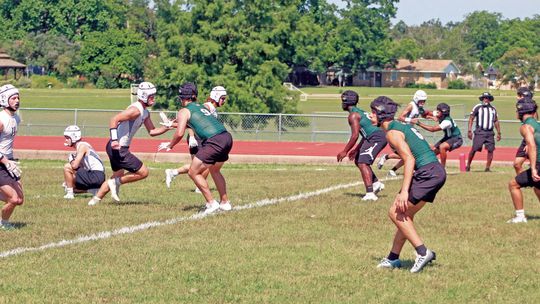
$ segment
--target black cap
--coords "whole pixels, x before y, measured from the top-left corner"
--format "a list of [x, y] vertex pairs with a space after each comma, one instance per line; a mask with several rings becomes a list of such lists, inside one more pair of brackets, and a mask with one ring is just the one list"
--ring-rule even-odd
[[485, 93], [481, 93], [483, 94], [479, 96], [479, 100], [482, 101], [485, 99], [483, 98], [488, 98], [488, 100], [493, 101], [494, 99], [494, 97], [488, 92], [483, 92]]
[[198, 96], [198, 92], [197, 87], [194, 83], [188, 82], [182, 85], [179, 90], [179, 98], [182, 99], [196, 98]]

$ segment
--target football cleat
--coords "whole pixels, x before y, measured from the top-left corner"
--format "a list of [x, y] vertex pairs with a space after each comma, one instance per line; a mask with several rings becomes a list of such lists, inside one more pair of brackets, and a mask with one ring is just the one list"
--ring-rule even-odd
[[399, 268], [403, 265], [401, 265], [401, 261], [398, 259], [394, 260], [390, 260], [387, 258], [385, 258], [381, 260], [381, 261], [377, 266], [377, 268], [383, 268], [390, 269]]
[[72, 193], [68, 193], [64, 195], [63, 198], [66, 199], [74, 199], [74, 194]]
[[206, 208], [203, 212], [204, 215], [208, 215], [213, 213], [220, 209], [220, 204], [216, 201], [214, 200], [213, 202], [209, 204], [209, 203], [206, 204]]
[[175, 176], [173, 173], [173, 170], [175, 169], [167, 169], [165, 170], [166, 180], [165, 180], [167, 188], [171, 188], [170, 187], [172, 180], [174, 180]]
[[197, 193], [201, 194], [202, 193], [201, 190], [197, 187], [193, 190], [196, 194]]
[[232, 210], [232, 205], [231, 207], [230, 201], [226, 201], [228, 202], [221, 202], [219, 207], [220, 209], [220, 210], [224, 211], [228, 211]]
[[88, 202], [88, 206], [93, 206], [97, 204], [102, 200], [98, 199], [100, 198], [94, 197]]
[[0, 229], [8, 231], [11, 230], [15, 230], [16, 228], [16, 226], [14, 224], [7, 222], [6, 223], [0, 224]]
[[527, 223], [527, 221], [526, 217], [519, 217], [517, 216], [507, 221], [507, 223]]
[[374, 201], [378, 200], [378, 197], [372, 192], [368, 192], [370, 193], [366, 193], [364, 197], [362, 197], [362, 201], [367, 201], [369, 200]]
[[430, 250], [428, 248], [426, 254], [427, 255], [423, 256], [417, 254], [415, 261], [415, 263], [411, 269], [410, 270], [411, 273], [417, 273], [421, 271], [427, 264], [433, 262], [431, 261], [436, 260], [436, 253]]
[[384, 164], [387, 159], [388, 154], [382, 154], [377, 164], [377, 168], [380, 169], [382, 168]]
[[385, 186], [382, 182], [378, 181], [374, 183], [373, 184], [373, 190], [375, 194], [378, 194], [380, 191], [384, 190]]
[[120, 200], [119, 195], [118, 197], [119, 191], [119, 186], [121, 186], [117, 183], [117, 179], [116, 178], [112, 178], [107, 181], [109, 188], [110, 188], [111, 196], [115, 201], [119, 202]]

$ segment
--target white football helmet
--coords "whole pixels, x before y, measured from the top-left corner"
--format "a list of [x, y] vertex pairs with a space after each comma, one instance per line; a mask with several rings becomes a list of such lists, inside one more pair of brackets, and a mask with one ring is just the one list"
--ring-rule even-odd
[[64, 136], [68, 137], [71, 141], [71, 145], [72, 145], [81, 140], [81, 132], [80, 128], [76, 125], [71, 125], [67, 127], [64, 132]]
[[9, 99], [14, 95], [18, 95], [19, 93], [18, 89], [14, 86], [10, 84], [7, 84], [0, 87], [0, 106], [5, 108], [9, 107]]
[[210, 93], [210, 98], [216, 102], [218, 106], [221, 106], [220, 100], [223, 96], [227, 96], [227, 93], [225, 88], [221, 86], [217, 86], [213, 88]]
[[138, 99], [142, 101], [143, 103], [147, 104], [148, 100], [148, 96], [155, 95], [157, 91], [156, 87], [151, 83], [149, 82], [143, 82], [139, 84], [137, 91], [137, 95]]
[[413, 101], [417, 104], [419, 103], [417, 102], [424, 100], [422, 101], [427, 101], [427, 93], [425, 91], [421, 90], [417, 90], [414, 95], [413, 97]]

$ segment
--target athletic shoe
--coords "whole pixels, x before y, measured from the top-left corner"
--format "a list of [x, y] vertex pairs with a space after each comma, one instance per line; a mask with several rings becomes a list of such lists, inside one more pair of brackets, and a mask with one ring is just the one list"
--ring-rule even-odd
[[466, 166], [466, 172], [470, 172], [470, 167], [468, 166]]
[[373, 184], [373, 190], [375, 194], [379, 193], [380, 191], [384, 190], [385, 186], [382, 182], [378, 181], [374, 183]]
[[485, 168], [484, 172], [491, 172], [490, 168]]
[[202, 193], [201, 190], [197, 187], [193, 190], [196, 194], [197, 193], [201, 194]]
[[167, 188], [170, 188], [170, 183], [171, 185], [172, 180], [174, 180], [175, 176], [173, 173], [174, 172], [173, 170], [175, 169], [167, 169], [165, 170], [166, 180], [165, 180]]
[[382, 154], [377, 164], [377, 168], [380, 170], [383, 166], [385, 162], [388, 158], [387, 159], [388, 155], [386, 154]]
[[398, 259], [394, 260], [390, 260], [387, 258], [385, 258], [381, 260], [381, 261], [377, 266], [377, 268], [384, 268], [388, 269], [401, 268], [401, 261]]
[[74, 194], [72, 193], [68, 193], [64, 195], [63, 198], [66, 199], [74, 199]]
[[67, 185], [64, 181], [62, 184], [62, 186], [64, 190], [64, 192], [67, 192]]
[[96, 196], [99, 190], [99, 188], [96, 188], [92, 189], [88, 189], [87, 192], [92, 194], [92, 196]]
[[409, 272], [413, 273], [417, 273], [421, 271], [427, 264], [433, 262], [431, 261], [436, 260], [436, 256], [435, 252], [434, 252], [429, 249], [428, 248], [426, 254], [427, 255], [423, 256], [417, 254], [415, 261], [415, 263]]
[[395, 171], [393, 170], [389, 170], [388, 175], [388, 177], [394, 178], [398, 176], [397, 175]]
[[93, 206], [99, 203], [101, 200], [95, 197], [94, 197], [88, 202], [88, 206]]
[[374, 201], [378, 200], [378, 197], [372, 192], [368, 192], [370, 193], [366, 193], [364, 197], [363, 196], [362, 201], [367, 201], [369, 200]]
[[16, 229], [15, 225], [12, 225], [14, 224], [7, 222], [9, 223], [0, 224], [0, 229], [8, 231], [10, 230], [14, 230]]
[[220, 209], [220, 210], [224, 211], [228, 211], [232, 210], [232, 205], [231, 207], [230, 201], [226, 201], [228, 202], [221, 202], [219, 207]]
[[108, 179], [107, 184], [108, 182], [109, 189], [110, 187], [111, 196], [115, 201], [119, 202], [120, 200], [119, 195], [118, 197], [119, 191], [119, 186], [116, 181], [116, 178], [111, 178], [113, 179]]
[[527, 223], [527, 221], [526, 217], [519, 217], [517, 216], [507, 221], [507, 223]]
[[208, 215], [215, 212], [216, 211], [220, 209], [220, 204], [216, 201], [214, 200], [212, 203], [208, 204], [207, 202], [206, 207], [206, 208], [203, 212], [203, 214]]

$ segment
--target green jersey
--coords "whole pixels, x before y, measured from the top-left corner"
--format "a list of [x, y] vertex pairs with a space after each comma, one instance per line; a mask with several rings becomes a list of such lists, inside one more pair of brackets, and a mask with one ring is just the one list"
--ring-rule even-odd
[[537, 122], [533, 117], [529, 117], [522, 123], [531, 126], [534, 130], [534, 138], [536, 145], [537, 157], [537, 161], [535, 162], [539, 163], [540, 161], [540, 123]]
[[389, 125], [387, 131], [395, 130], [401, 132], [405, 135], [405, 140], [409, 147], [415, 160], [415, 170], [423, 166], [431, 163], [438, 162], [438, 160], [435, 154], [431, 149], [429, 145], [420, 132], [413, 127], [407, 124], [393, 120]]
[[445, 132], [444, 139], [450, 138], [453, 137], [460, 137], [461, 133], [457, 125], [454, 121], [450, 116], [448, 116], [443, 119], [439, 120], [439, 125], [441, 129]]
[[191, 128], [200, 139], [205, 140], [214, 136], [222, 133], [226, 131], [226, 129], [222, 123], [218, 119], [212, 115], [210, 111], [200, 104], [195, 102], [190, 102], [185, 108], [189, 110], [191, 114], [190, 118], [188, 122], [188, 127]]
[[359, 113], [360, 117], [360, 132], [363, 137], [366, 138], [368, 137], [375, 132], [381, 130], [380, 128], [373, 125], [369, 116], [370, 114], [356, 107], [352, 107], [350, 112], [354, 112]]

